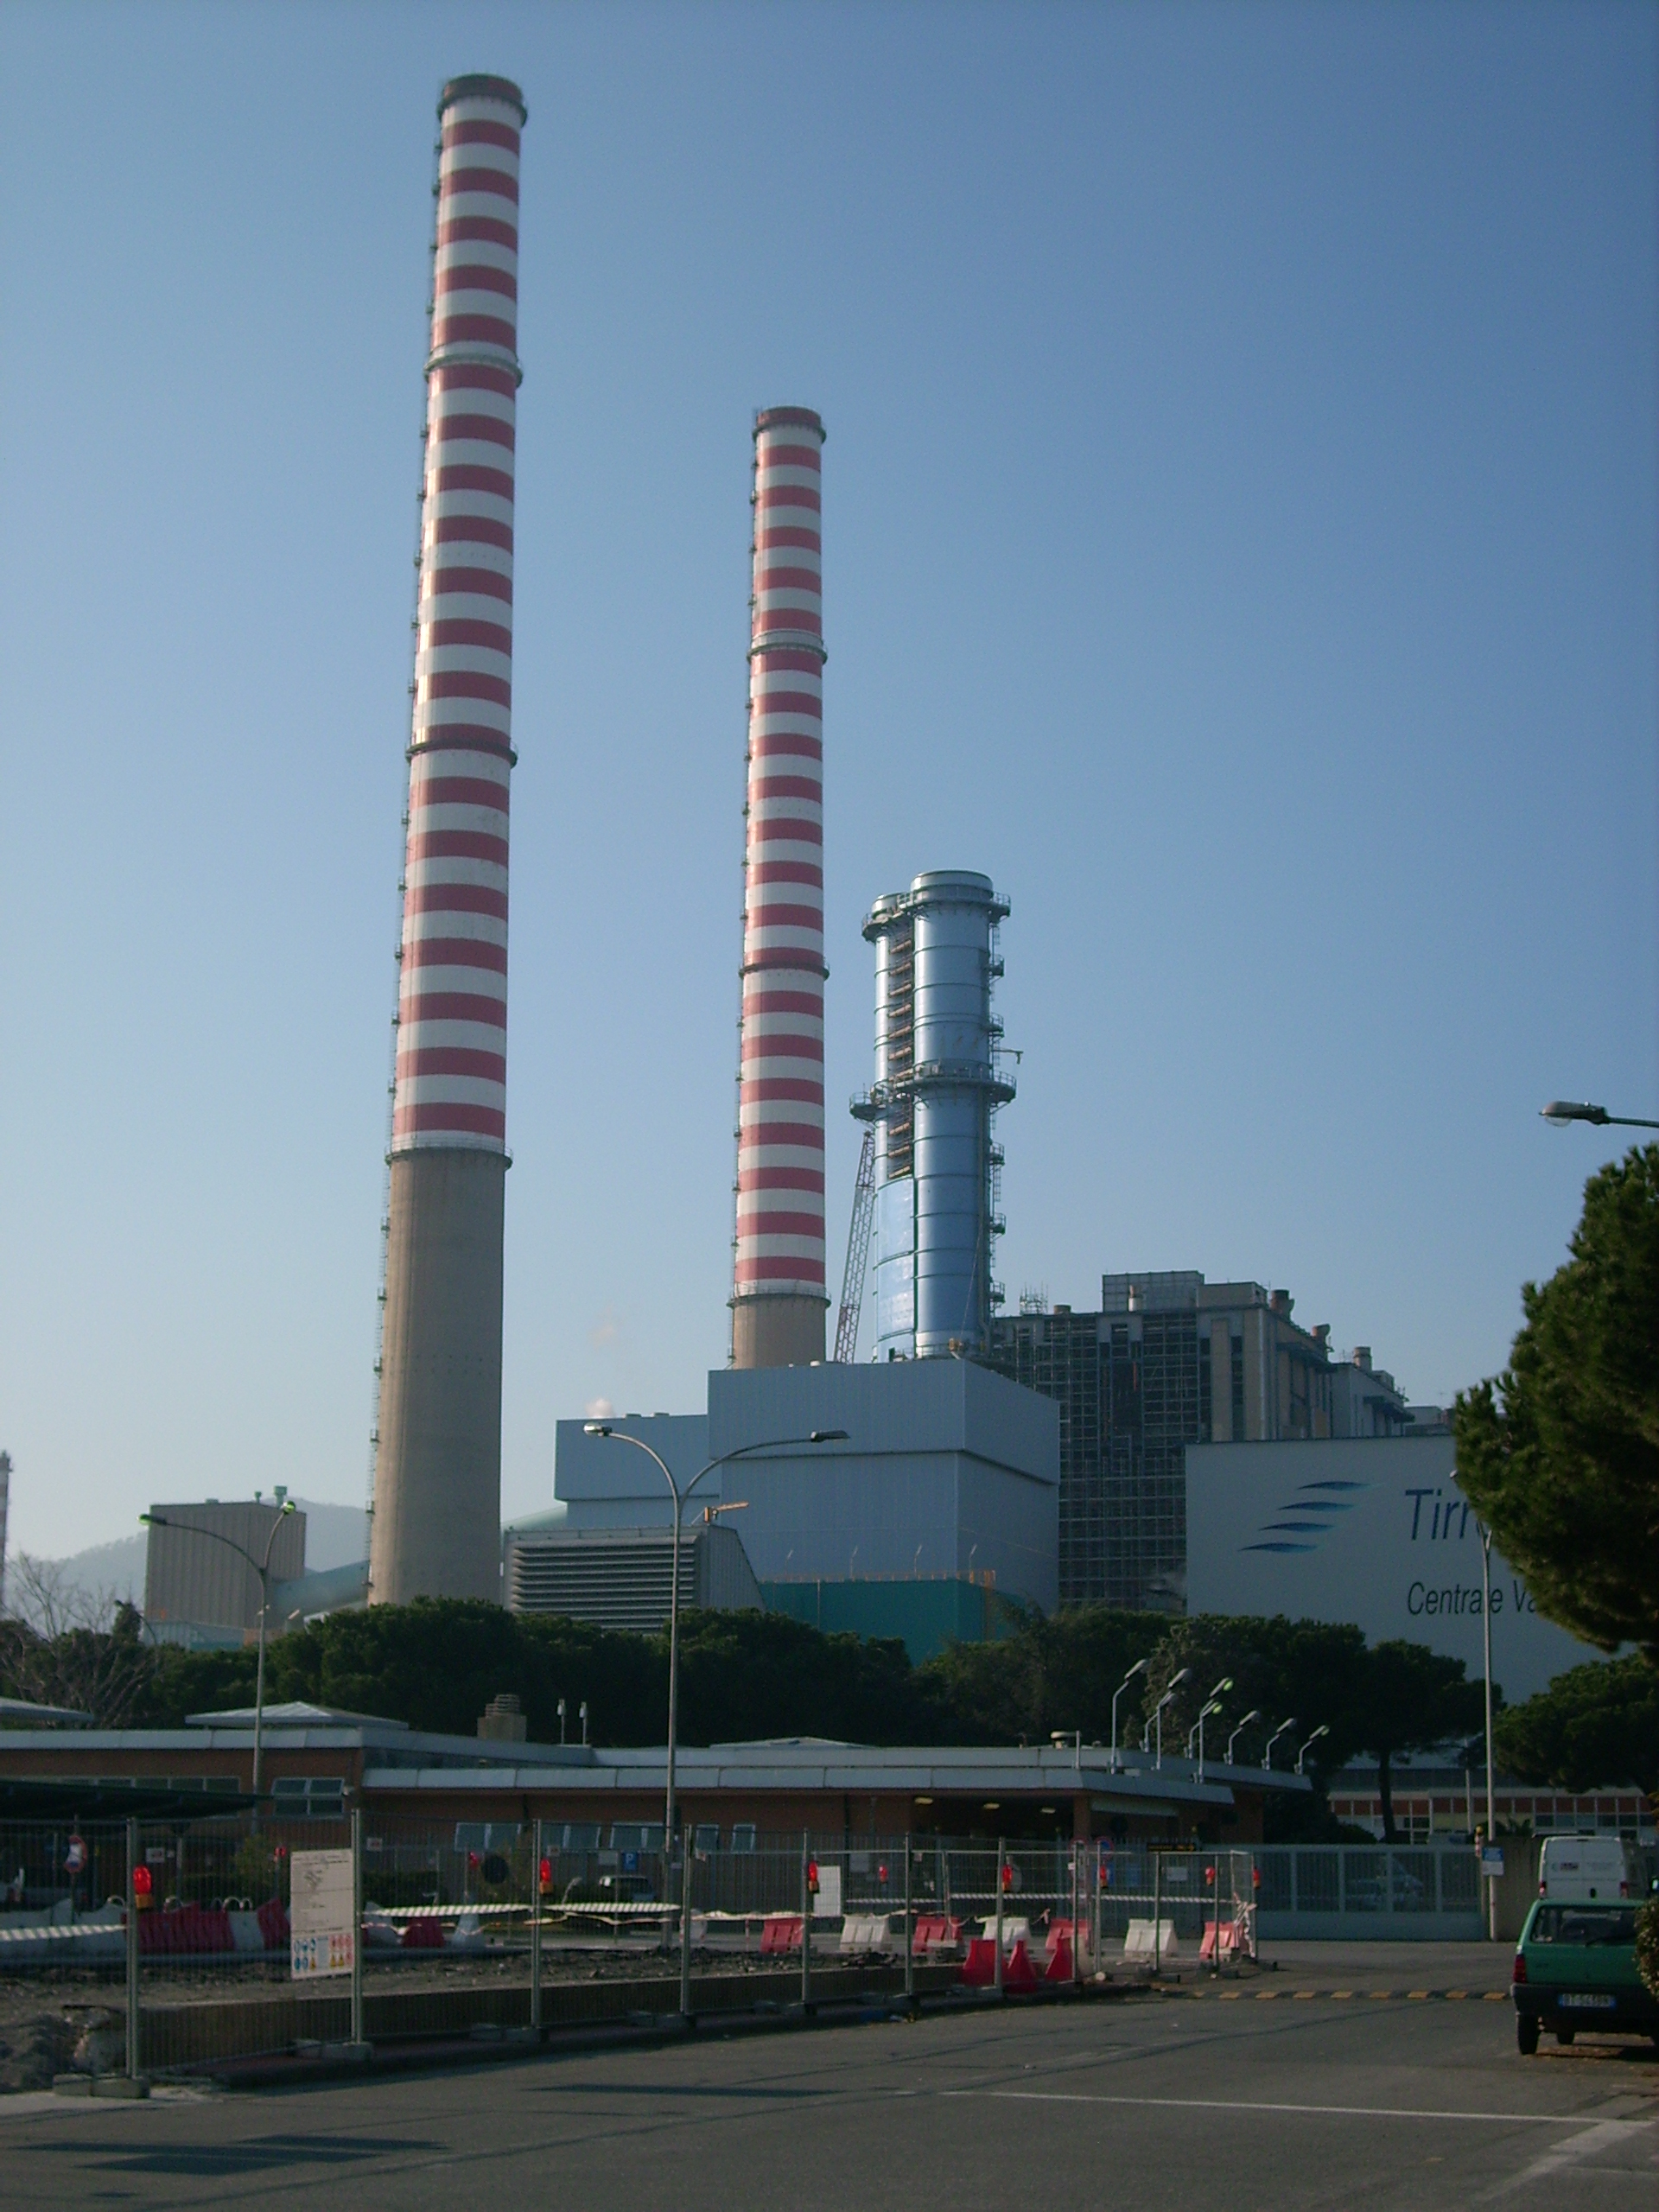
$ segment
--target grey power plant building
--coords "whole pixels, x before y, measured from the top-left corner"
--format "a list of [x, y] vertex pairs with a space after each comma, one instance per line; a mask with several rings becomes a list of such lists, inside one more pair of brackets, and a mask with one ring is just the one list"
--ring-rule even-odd
[[1103, 1276], [1100, 1311], [1023, 1309], [995, 1322], [990, 1361], [1002, 1374], [1057, 1402], [1060, 1408], [1059, 1595], [1062, 1605], [1100, 1601], [1133, 1609], [1182, 1611], [1186, 1578], [1185, 1448], [1193, 1444], [1322, 1440], [1332, 1436], [1332, 1370], [1325, 1325], [1308, 1331], [1292, 1321], [1290, 1295], [1249, 1281], [1207, 1283], [1200, 1272], [1173, 1271]]
[[992, 1139], [993, 1117], [1014, 1092], [998, 1060], [1001, 1029], [992, 1013], [992, 980], [1001, 972], [996, 928], [1010, 910], [985, 875], [941, 870], [918, 874], [907, 891], [877, 899], [862, 932], [875, 948], [875, 1082], [852, 1111], [874, 1125], [874, 1251], [877, 1360], [987, 1356], [999, 1288], [994, 1281], [993, 1243], [1002, 1227], [997, 1213], [999, 1152]]
[[505, 1141], [508, 791], [512, 764], [511, 708], [518, 170], [524, 101], [517, 86], [497, 77], [454, 79], [442, 93], [410, 772], [370, 1573], [371, 1603], [404, 1603], [423, 1594], [499, 1599], [503, 1234]]

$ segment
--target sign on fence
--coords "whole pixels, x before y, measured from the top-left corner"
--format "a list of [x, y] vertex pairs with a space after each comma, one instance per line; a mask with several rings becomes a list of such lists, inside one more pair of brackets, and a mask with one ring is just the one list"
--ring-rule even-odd
[[290, 1972], [294, 1980], [351, 1973], [357, 1933], [352, 1851], [345, 1850], [294, 1851], [291, 1861], [290, 1921]]
[[813, 1915], [817, 1917], [832, 1917], [840, 1916], [842, 1911], [842, 1868], [836, 1864], [819, 1865], [817, 1874], [817, 1891], [813, 1902]]

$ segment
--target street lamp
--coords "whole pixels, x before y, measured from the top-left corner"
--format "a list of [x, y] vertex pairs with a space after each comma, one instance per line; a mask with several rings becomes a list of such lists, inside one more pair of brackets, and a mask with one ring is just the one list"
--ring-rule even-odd
[[1270, 1736], [1265, 1747], [1262, 1764], [1264, 1770], [1271, 1770], [1271, 1755], [1273, 1748], [1281, 1737], [1294, 1730], [1298, 1725], [1297, 1719], [1293, 1716], [1284, 1721], [1277, 1730]]
[[849, 1433], [842, 1429], [816, 1429], [806, 1435], [760, 1441], [741, 1446], [712, 1459], [682, 1488], [661, 1456], [641, 1438], [605, 1422], [584, 1423], [586, 1435], [624, 1442], [641, 1450], [654, 1461], [668, 1484], [673, 1500], [673, 1523], [670, 1617], [671, 1649], [667, 1737], [664, 1848], [671, 1852], [674, 1847], [677, 1697], [677, 1632], [679, 1602], [679, 1571], [683, 1503], [705, 1477], [719, 1467], [753, 1452], [846, 1440]]
[[1117, 1708], [1119, 1700], [1135, 1676], [1146, 1674], [1149, 1662], [1147, 1659], [1142, 1658], [1133, 1664], [1113, 1696], [1111, 1709], [1111, 1731], [1110, 1763], [1113, 1772], [1117, 1770]]
[[149, 1527], [172, 1528], [218, 1541], [238, 1553], [259, 1577], [262, 1594], [258, 1632], [252, 1771], [252, 1825], [257, 1827], [262, 1771], [262, 1740], [267, 1628], [270, 1599], [270, 1560], [276, 1535], [283, 1520], [296, 1510], [293, 1500], [283, 1498], [271, 1522], [262, 1560], [257, 1560], [245, 1547], [217, 1531], [187, 1522], [177, 1522], [161, 1514], [145, 1513], [139, 1516], [141, 1524]]
[[1297, 1758], [1295, 1770], [1299, 1776], [1304, 1772], [1304, 1762], [1306, 1753], [1318, 1740], [1329, 1735], [1330, 1732], [1328, 1726], [1323, 1725], [1315, 1729], [1301, 1747]]
[[1217, 1701], [1224, 1692], [1230, 1692], [1234, 1686], [1233, 1677], [1224, 1677], [1213, 1688], [1200, 1711], [1197, 1725], [1198, 1758], [1198, 1780], [1202, 1782], [1204, 1775], [1204, 1722], [1206, 1715], [1221, 1713], [1222, 1707]]
[[1258, 1709], [1253, 1709], [1243, 1717], [1229, 1736], [1225, 1758], [1225, 1764], [1230, 1766], [1233, 1763], [1233, 1747], [1238, 1736], [1247, 1726], [1261, 1719], [1262, 1716]]
[[[1486, 1815], [1485, 1841], [1488, 1846], [1495, 1846], [1495, 1783], [1492, 1728], [1493, 1706], [1491, 1674], [1491, 1529], [1477, 1519], [1477, 1527], [1482, 1547], [1483, 1588], [1483, 1636], [1484, 1691], [1484, 1745], [1486, 1779]], [[1496, 1940], [1496, 1891], [1490, 1878], [1488, 1883], [1489, 1928], [1491, 1940]]]
[[1659, 1122], [1638, 1117], [1627, 1117], [1611, 1115], [1600, 1105], [1556, 1099], [1540, 1109], [1541, 1117], [1554, 1127], [1564, 1128], [1579, 1121], [1600, 1127], [1610, 1125], [1659, 1128]]
[[1195, 1742], [1202, 1743], [1203, 1721], [1207, 1715], [1219, 1712], [1222, 1708], [1217, 1703], [1209, 1702], [1201, 1708], [1198, 1718], [1189, 1731], [1186, 1741], [1186, 1757], [1190, 1762], [1192, 1758]]
[[[1191, 1669], [1183, 1668], [1172, 1678], [1164, 1694], [1156, 1705], [1150, 1726], [1156, 1724], [1156, 1768], [1161, 1770], [1161, 1717], [1163, 1710], [1173, 1700], [1175, 1692], [1180, 1684], [1190, 1678]], [[1143, 1741], [1143, 1750], [1147, 1747]]]

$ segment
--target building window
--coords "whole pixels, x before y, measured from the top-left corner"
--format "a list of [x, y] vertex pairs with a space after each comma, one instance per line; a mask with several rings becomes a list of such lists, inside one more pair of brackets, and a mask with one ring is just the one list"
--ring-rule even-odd
[[274, 1816], [289, 1820], [338, 1820], [345, 1817], [345, 1783], [340, 1777], [302, 1777], [286, 1776], [275, 1778], [271, 1785], [271, 1804]]

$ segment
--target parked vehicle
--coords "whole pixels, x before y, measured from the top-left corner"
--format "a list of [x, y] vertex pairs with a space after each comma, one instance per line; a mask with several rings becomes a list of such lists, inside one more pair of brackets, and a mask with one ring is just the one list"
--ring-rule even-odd
[[1539, 1896], [1560, 1902], [1588, 1902], [1629, 1898], [1640, 1900], [1649, 1893], [1649, 1883], [1643, 1855], [1635, 1843], [1613, 1835], [1548, 1836], [1541, 1847]]
[[1642, 1981], [1634, 1955], [1637, 1903], [1568, 1902], [1541, 1898], [1530, 1908], [1516, 1953], [1512, 1979], [1518, 2048], [1524, 2056], [1535, 2054], [1542, 2031], [1548, 2029], [1560, 2044], [1571, 2044], [1580, 2030], [1587, 2032], [1646, 2035], [1659, 2045], [1659, 2004]]

